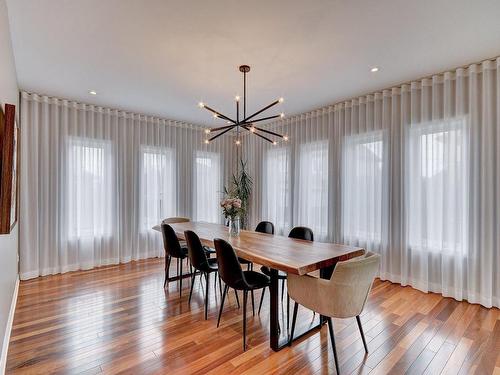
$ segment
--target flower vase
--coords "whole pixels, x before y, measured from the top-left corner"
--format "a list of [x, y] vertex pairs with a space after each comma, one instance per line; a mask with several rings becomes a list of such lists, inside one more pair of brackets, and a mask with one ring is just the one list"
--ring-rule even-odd
[[229, 236], [232, 237], [238, 237], [240, 233], [240, 218], [236, 217], [237, 218], [230, 218], [229, 223]]

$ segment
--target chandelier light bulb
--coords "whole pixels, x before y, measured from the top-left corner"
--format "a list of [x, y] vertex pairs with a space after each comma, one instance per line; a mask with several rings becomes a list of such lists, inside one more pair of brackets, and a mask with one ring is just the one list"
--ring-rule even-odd
[[283, 136], [284, 141], [288, 141], [289, 139], [287, 135]]
[[217, 114], [213, 114], [214, 119], [215, 118], [218, 118], [218, 115]]
[[209, 144], [209, 140], [207, 139], [205, 139], [204, 143], [207, 144]]
[[238, 139], [239, 140], [236, 140], [235, 144], [238, 145], [242, 144], [240, 143], [242, 142]]
[[284, 98], [282, 97], [281, 96], [278, 100], [279, 103], [283, 103], [284, 102]]
[[240, 100], [240, 96], [236, 95], [238, 96], [235, 96], [235, 100], [238, 101]]
[[205, 134], [210, 134], [211, 130], [209, 129], [205, 129]]
[[251, 128], [250, 126], [250, 130], [253, 134], [255, 132], [255, 128], [252, 126]]
[[280, 115], [280, 118], [284, 118], [285, 116], [286, 115], [282, 112]]
[[374, 73], [379, 71], [379, 68], [377, 67], [373, 67], [372, 69], [371, 67], [371, 72], [373, 72]]
[[198, 105], [200, 108], [204, 108], [205, 106], [206, 105], [202, 102], [199, 102]]
[[274, 140], [272, 144], [274, 145], [277, 145], [277, 142], [275, 141]]

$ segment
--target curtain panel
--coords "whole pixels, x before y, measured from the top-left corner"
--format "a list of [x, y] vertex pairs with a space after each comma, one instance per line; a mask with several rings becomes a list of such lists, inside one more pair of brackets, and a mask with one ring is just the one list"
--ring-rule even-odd
[[431, 77], [272, 123], [267, 127], [290, 137], [288, 142], [280, 142], [274, 146], [251, 135], [245, 136], [243, 150], [255, 183], [251, 209], [251, 221], [254, 225], [261, 220], [270, 220], [276, 224], [278, 233], [285, 234], [294, 226], [303, 225], [310, 226], [318, 239], [361, 246], [382, 255], [380, 278], [398, 283], [483, 305], [500, 307], [500, 145], [500, 58]]
[[20, 273], [22, 279], [164, 255], [161, 234], [150, 228], [168, 216], [186, 216], [196, 220], [223, 221], [218, 205], [223, 184], [228, 181], [233, 167], [233, 143], [231, 137], [226, 137], [205, 146], [203, 128], [179, 122], [136, 114], [44, 96], [21, 92], [21, 130]]

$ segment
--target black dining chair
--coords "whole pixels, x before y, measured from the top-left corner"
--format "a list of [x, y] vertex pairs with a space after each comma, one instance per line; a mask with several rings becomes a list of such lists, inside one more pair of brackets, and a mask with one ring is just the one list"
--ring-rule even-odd
[[165, 265], [165, 276], [163, 288], [164, 286], [164, 289], [169, 278], [169, 270], [172, 258], [177, 258], [177, 267], [179, 279], [179, 295], [182, 296], [182, 285], [183, 273], [182, 266], [183, 260], [188, 257], [188, 250], [186, 247], [182, 247], [172, 227], [168, 224], [162, 222], [161, 226], [164, 248], [166, 254]]
[[255, 232], [270, 234], [274, 234], [275, 231], [273, 223], [268, 221], [262, 221], [260, 222], [259, 222], [255, 229]]
[[[206, 278], [205, 299], [205, 320], [207, 320], [208, 308], [208, 297], [210, 281], [210, 273], [217, 273], [218, 269], [217, 258], [208, 258], [205, 250], [198, 236], [195, 232], [189, 230], [184, 232], [188, 250], [188, 255], [192, 266], [200, 275], [200, 283], [203, 276]], [[191, 300], [194, 284], [197, 273], [193, 272], [191, 280], [191, 285], [189, 297], [189, 303]], [[219, 288], [222, 295], [222, 289], [219, 281]], [[214, 286], [217, 282], [217, 278], [214, 278]]]
[[[314, 237], [313, 232], [310, 228], [306, 227], [299, 226], [293, 228], [289, 233], [288, 237], [291, 238], [305, 240], [310, 241], [314, 241]], [[282, 300], [283, 301], [285, 281], [287, 278], [287, 274], [282, 271], [278, 271], [278, 280], [282, 282], [282, 288], [281, 292]], [[271, 273], [270, 269], [266, 266], [262, 266], [260, 271], [270, 277]], [[263, 301], [265, 288], [262, 293], [261, 298], [259, 305], [258, 314], [260, 314], [261, 309]], [[287, 296], [287, 316], [289, 309], [289, 296]]]
[[246, 319], [248, 292], [251, 291], [264, 288], [270, 285], [270, 278], [264, 274], [254, 271], [243, 271], [241, 265], [235, 252], [231, 245], [223, 239], [216, 238], [214, 241], [219, 268], [219, 274], [225, 284], [217, 323], [217, 327], [219, 327], [221, 317], [224, 305], [225, 298], [229, 288], [243, 291], [243, 350], [246, 351]]

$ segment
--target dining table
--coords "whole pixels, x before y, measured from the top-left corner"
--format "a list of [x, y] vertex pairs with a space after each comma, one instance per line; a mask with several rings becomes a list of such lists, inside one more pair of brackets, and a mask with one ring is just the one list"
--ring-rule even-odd
[[[199, 237], [202, 243], [207, 246], [214, 247], [214, 238], [220, 238], [230, 243], [239, 257], [270, 268], [270, 346], [274, 351], [278, 351], [286, 346], [289, 340], [281, 334], [279, 323], [278, 271], [300, 275], [304, 275], [319, 270], [319, 277], [329, 280], [337, 262], [347, 260], [365, 254], [363, 248], [331, 243], [295, 239], [279, 235], [268, 234], [245, 230], [241, 230], [239, 236], [231, 236], [226, 225], [193, 221], [180, 223], [170, 224], [180, 240], [185, 240], [184, 232], [188, 230], [194, 231]], [[295, 340], [321, 327], [326, 321], [326, 317], [319, 316], [319, 324], [311, 326], [295, 336]]]

